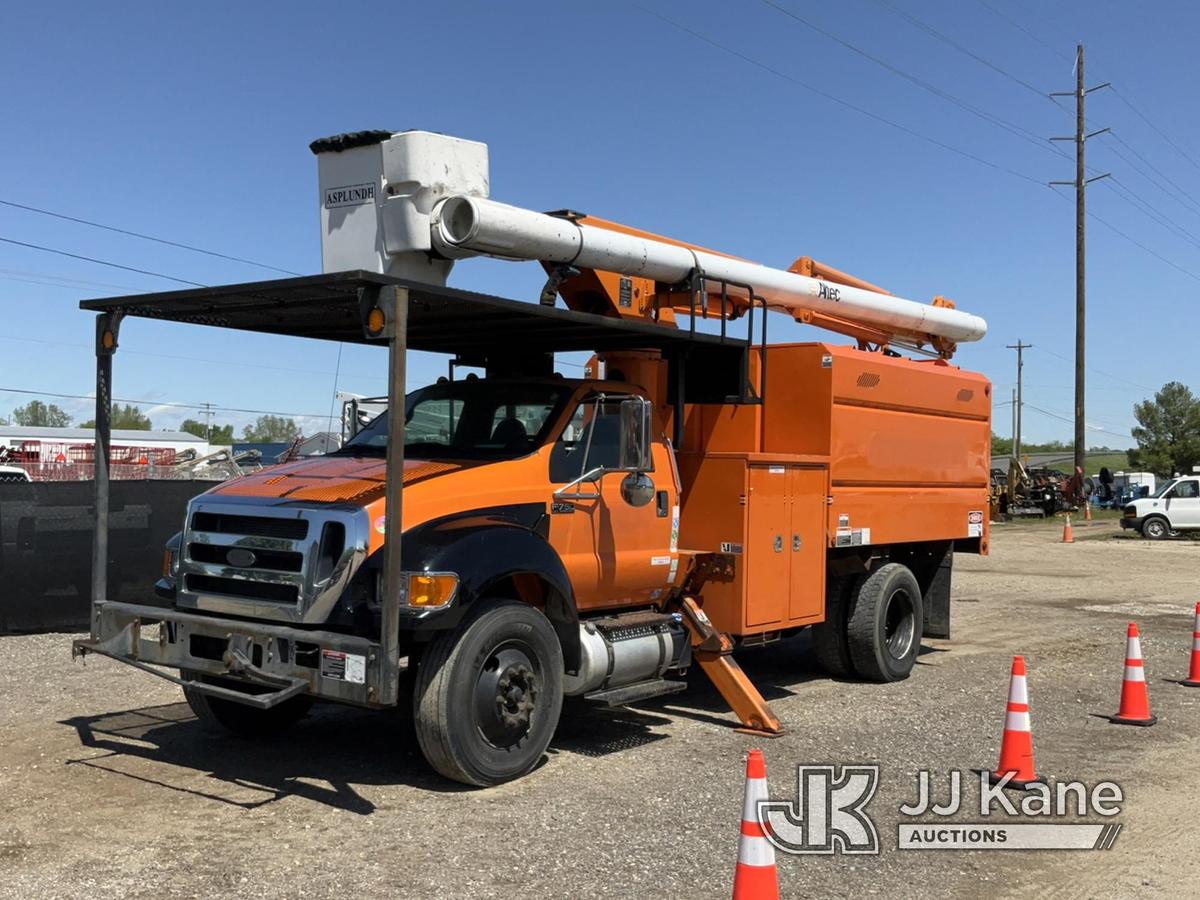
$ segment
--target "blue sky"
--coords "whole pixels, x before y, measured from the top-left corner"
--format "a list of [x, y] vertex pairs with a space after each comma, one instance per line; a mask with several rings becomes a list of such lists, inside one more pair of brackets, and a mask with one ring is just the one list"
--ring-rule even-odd
[[[1200, 387], [1191, 300], [1200, 283], [1200, 126], [1192, 111], [1200, 12], [1194, 4], [977, 0], [849, 0], [836, 4], [775, 0], [829, 33], [823, 36], [764, 3], [644, 0], [640, 3], [346, 3], [6, 4], [0, 12], [0, 77], [6, 86], [0, 198], [310, 274], [320, 269], [316, 165], [306, 146], [314, 137], [365, 128], [433, 129], [489, 143], [493, 198], [534, 209], [571, 207], [784, 267], [799, 255], [811, 255], [918, 300], [944, 294], [991, 323], [984, 343], [962, 347], [956, 361], [991, 376], [1002, 401], [1014, 385], [1016, 339], [1035, 344], [1026, 357], [1026, 440], [1069, 438], [1073, 398], [1074, 210], [1043, 182], [1073, 178], [1073, 162], [1035, 138], [1071, 134], [1074, 118], [1032, 90], [1069, 90], [1075, 40], [1086, 41], [1089, 82], [1114, 81], [1119, 91], [1089, 95], [1089, 127], [1115, 130], [1089, 143], [1089, 164], [1117, 178], [1089, 189], [1089, 209], [1188, 275], [1092, 221], [1089, 230], [1089, 412], [1093, 445], [1128, 446], [1133, 404], [1170, 379]], [[321, 416], [329, 410], [339, 346], [134, 320], [124, 326], [115, 379], [116, 396], [146, 401], [157, 429], [197, 414], [164, 403], [199, 403]], [[0, 242], [0, 387], [85, 395], [93, 389], [92, 320], [76, 307], [82, 297], [171, 289], [174, 283]], [[209, 284], [277, 277], [278, 273], [0, 206], [0, 236]], [[461, 287], [533, 299], [542, 281], [537, 266], [467, 260], [450, 279]], [[368, 394], [385, 390], [379, 351], [349, 346], [342, 351], [338, 388]], [[840, 45], [830, 34], [1006, 123], [997, 126]], [[966, 158], [804, 89], [800, 82], [1019, 175]], [[896, 14], [898, 8], [1020, 80], [996, 72]], [[774, 338], [817, 340], [826, 335], [776, 317]], [[410, 366], [412, 386], [442, 374], [445, 363], [429, 357]], [[30, 398], [0, 391], [0, 414]], [[90, 416], [89, 401], [60, 401], [81, 419]], [[996, 431], [1008, 433], [1009, 407], [996, 408]], [[253, 415], [218, 412], [217, 421], [247, 422]], [[722, 45], [732, 54], [662, 20], [662, 16]]]

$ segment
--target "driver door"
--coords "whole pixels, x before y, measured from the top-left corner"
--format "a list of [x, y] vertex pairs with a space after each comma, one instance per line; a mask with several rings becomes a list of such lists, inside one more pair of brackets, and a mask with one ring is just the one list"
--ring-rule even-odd
[[[594, 482], [584, 482], [553, 497], [549, 540], [564, 563], [573, 586], [579, 610], [650, 605], [662, 595], [677, 571], [677, 539], [678, 491], [668, 450], [662, 441], [652, 442], [653, 470], [645, 473], [654, 483], [654, 498], [638, 508], [623, 499], [621, 488], [626, 473], [609, 471]], [[581, 401], [550, 453], [550, 480], [556, 490], [598, 466], [615, 467], [619, 464], [620, 400]]]
[[1168, 514], [1172, 527], [1177, 529], [1186, 528], [1200, 528], [1200, 482], [1196, 479], [1183, 479], [1176, 483], [1168, 495], [1166, 505]]

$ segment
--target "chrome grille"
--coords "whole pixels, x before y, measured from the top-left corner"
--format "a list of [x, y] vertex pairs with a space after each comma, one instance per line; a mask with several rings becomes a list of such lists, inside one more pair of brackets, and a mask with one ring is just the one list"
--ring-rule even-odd
[[318, 623], [325, 621], [349, 579], [366, 556], [369, 535], [366, 510], [305, 505], [283, 502], [271, 507], [259, 498], [210, 498], [202, 495], [190, 503], [183, 539], [178, 582], [177, 605], [181, 607], [291, 622]]

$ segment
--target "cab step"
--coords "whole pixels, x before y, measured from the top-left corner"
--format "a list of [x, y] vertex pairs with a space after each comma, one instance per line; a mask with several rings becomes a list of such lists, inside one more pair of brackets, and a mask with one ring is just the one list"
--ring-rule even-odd
[[584, 695], [584, 700], [608, 707], [619, 707], [657, 697], [681, 692], [687, 689], [688, 685], [686, 681], [662, 679], [655, 679], [594, 692]]

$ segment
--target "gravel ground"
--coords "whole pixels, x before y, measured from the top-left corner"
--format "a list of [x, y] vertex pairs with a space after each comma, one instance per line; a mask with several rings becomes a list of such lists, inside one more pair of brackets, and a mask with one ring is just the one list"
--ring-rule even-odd
[[[282, 740], [260, 744], [203, 733], [174, 686], [104, 659], [71, 663], [68, 634], [0, 639], [0, 896], [61, 897], [426, 897], [729, 896], [734, 866], [747, 749], [765, 749], [772, 797], [795, 798], [797, 763], [879, 763], [882, 783], [869, 811], [879, 826], [880, 856], [778, 857], [784, 896], [916, 895], [1183, 896], [1200, 895], [1195, 808], [1200, 693], [1163, 681], [1186, 673], [1200, 545], [1111, 540], [1110, 524], [1077, 529], [1077, 544], [1059, 545], [1057, 525], [993, 530], [993, 556], [957, 558], [952, 641], [929, 641], [910, 680], [886, 686], [831, 681], [807, 666], [802, 639], [741, 657], [790, 732], [769, 742], [735, 732], [733, 716], [697, 671], [687, 692], [626, 710], [570, 709], [542, 767], [520, 782], [480, 792], [442, 782], [424, 767], [405, 715], [322, 707]], [[996, 763], [1012, 653], [1027, 654], [1038, 769], [1050, 778], [1115, 779], [1126, 792], [1116, 847], [1100, 852], [899, 851], [895, 846], [899, 804], [916, 799], [914, 772], [927, 767], [944, 786], [947, 771]], [[1115, 727], [1091, 714], [1116, 711], [1127, 620], [1141, 624], [1156, 728]]]

